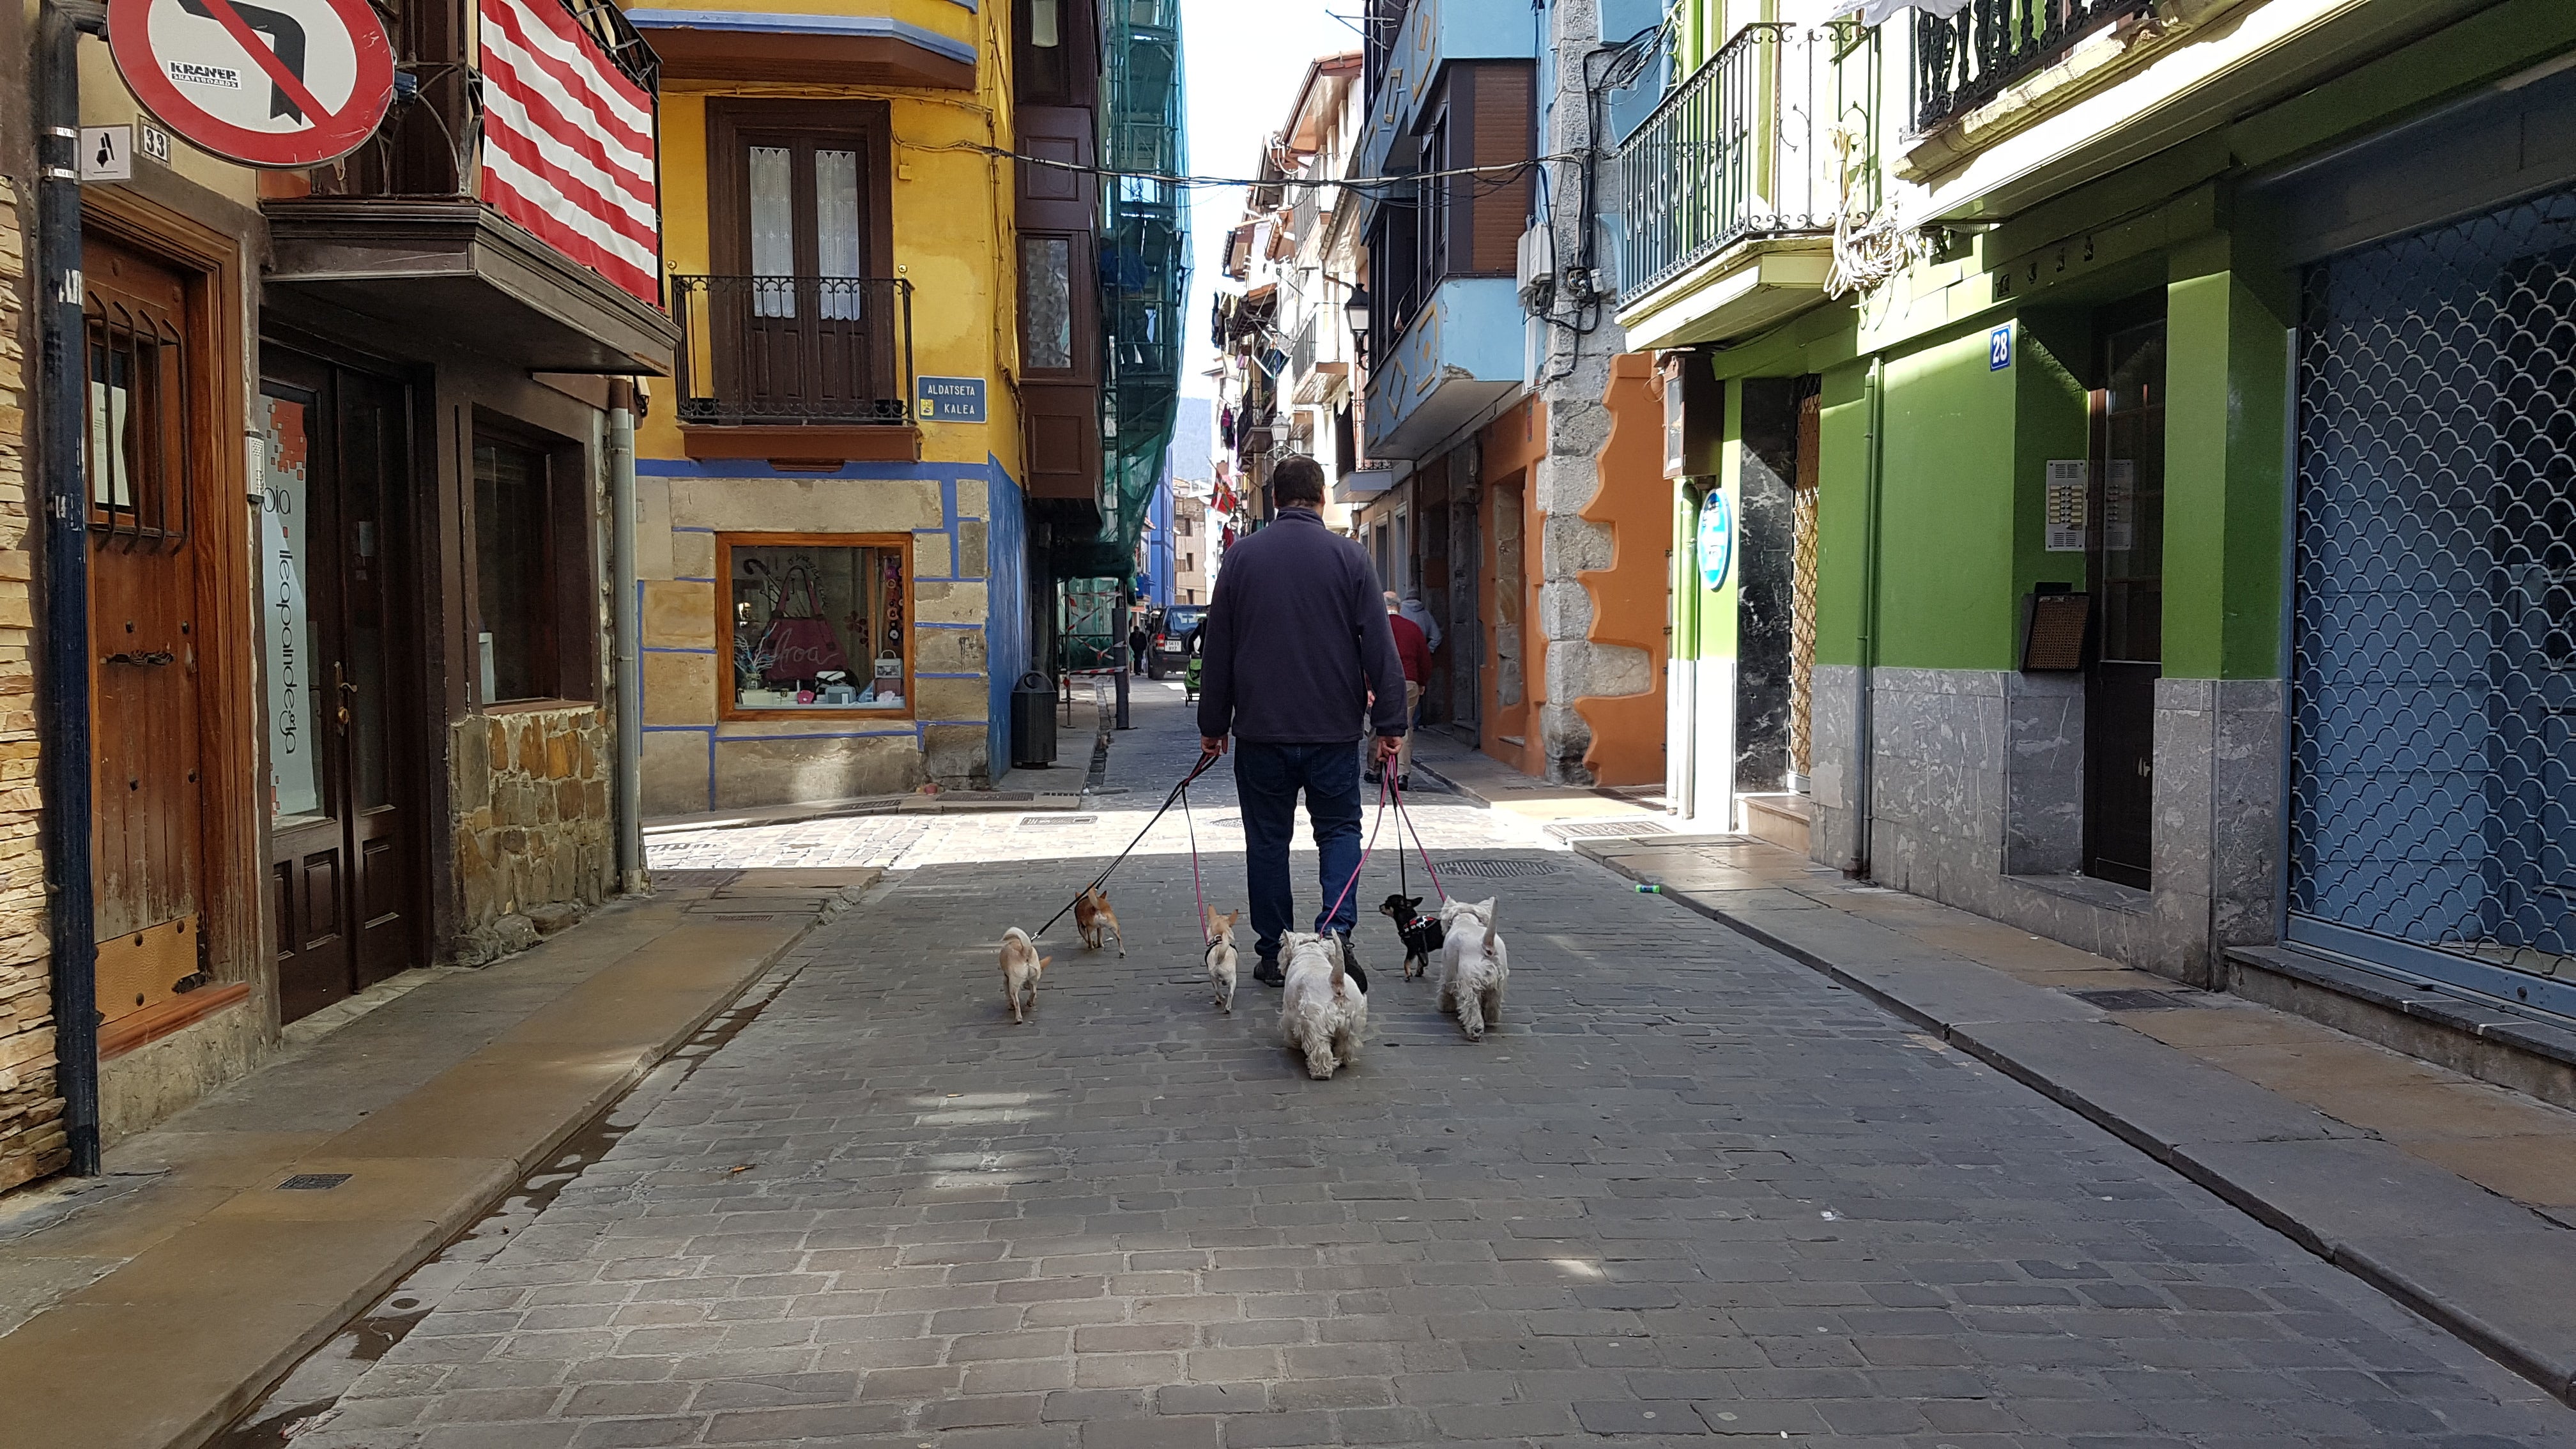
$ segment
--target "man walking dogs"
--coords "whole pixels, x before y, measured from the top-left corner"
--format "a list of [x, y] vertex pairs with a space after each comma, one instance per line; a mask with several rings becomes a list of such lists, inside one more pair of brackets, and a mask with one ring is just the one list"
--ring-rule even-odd
[[1270, 524], [1228, 550], [1206, 619], [1199, 721], [1206, 755], [1224, 754], [1230, 732], [1237, 743], [1235, 773], [1246, 841], [1248, 898], [1258, 957], [1254, 979], [1280, 987], [1279, 940], [1294, 925], [1289, 859], [1297, 796], [1302, 789], [1320, 856], [1319, 883], [1329, 915], [1319, 915], [1314, 930], [1337, 937], [1346, 961], [1357, 964], [1349, 941], [1357, 916], [1362, 810], [1355, 736], [1367, 720], [1380, 766], [1394, 757], [1407, 726], [1405, 681], [1381, 593], [1362, 547], [1327, 530], [1317, 513], [1324, 496], [1324, 473], [1312, 459], [1291, 455], [1275, 467], [1270, 484], [1277, 515]]

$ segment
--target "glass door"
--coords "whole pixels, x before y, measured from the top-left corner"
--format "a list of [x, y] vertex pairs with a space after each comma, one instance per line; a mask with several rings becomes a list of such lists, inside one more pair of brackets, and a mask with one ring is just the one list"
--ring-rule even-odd
[[2103, 387], [2095, 393], [2091, 516], [2100, 522], [2088, 535], [2090, 586], [2099, 610], [2099, 644], [2087, 683], [2085, 872], [2142, 890], [2152, 886], [2154, 691], [2161, 672], [2166, 323], [2160, 319], [2108, 332], [2102, 348]]

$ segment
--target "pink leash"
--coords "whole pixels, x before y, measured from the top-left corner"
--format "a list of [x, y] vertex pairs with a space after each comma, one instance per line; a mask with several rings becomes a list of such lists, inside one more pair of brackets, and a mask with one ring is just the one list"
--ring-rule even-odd
[[1188, 828], [1192, 862], [1194, 891], [1203, 938], [1203, 947], [1213, 945], [1215, 938], [1209, 928], [1209, 916], [1204, 900], [1199, 849], [1195, 837], [1194, 821], [1187, 798], [1185, 780], [1179, 792], [1179, 799]]
[[1361, 857], [1347, 881], [1343, 891], [1324, 914], [1321, 923], [1328, 925], [1343, 903], [1349, 899], [1362, 870], [1374, 848], [1375, 838], [1384, 821], [1389, 795], [1390, 782], [1382, 771], [1380, 781], [1380, 795], [1377, 814]]
[[1399, 823], [1399, 855], [1402, 848], [1402, 837], [1406, 831], [1410, 831], [1418, 854], [1432, 880], [1435, 892], [1444, 903], [1449, 899], [1419, 834], [1418, 827], [1411, 819], [1404, 806], [1400, 786], [1394, 790], [1392, 797]]

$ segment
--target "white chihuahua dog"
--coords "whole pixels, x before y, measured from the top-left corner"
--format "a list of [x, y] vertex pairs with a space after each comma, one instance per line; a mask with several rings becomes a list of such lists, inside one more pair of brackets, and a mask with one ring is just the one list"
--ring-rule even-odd
[[1283, 936], [1282, 945], [1286, 960], [1280, 1031], [1287, 1045], [1303, 1053], [1311, 1079], [1330, 1080], [1339, 1066], [1355, 1062], [1367, 1025], [1367, 979], [1360, 967], [1347, 966], [1339, 943], [1325, 936], [1291, 932]]
[[1215, 994], [1216, 1004], [1229, 1015], [1237, 984], [1238, 953], [1233, 942], [1233, 929], [1241, 914], [1240, 910], [1221, 915], [1210, 908], [1206, 917], [1207, 944], [1204, 963]]
[[1489, 1024], [1498, 1017], [1508, 970], [1506, 947], [1493, 926], [1495, 897], [1479, 903], [1445, 901], [1440, 912], [1445, 935], [1442, 951], [1438, 1004], [1442, 1013], [1455, 1013], [1467, 1039], [1480, 1041]]
[[1024, 1023], [1026, 1013], [1034, 1011], [1036, 991], [1041, 974], [1052, 958], [1039, 956], [1032, 940], [1022, 929], [1015, 926], [1006, 929], [999, 952], [999, 963], [1005, 986], [1005, 995], [1015, 1023]]

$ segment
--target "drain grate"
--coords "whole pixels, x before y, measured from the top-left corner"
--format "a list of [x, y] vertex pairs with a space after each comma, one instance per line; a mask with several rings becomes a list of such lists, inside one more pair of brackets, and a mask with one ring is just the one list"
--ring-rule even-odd
[[278, 1185], [278, 1190], [303, 1191], [317, 1191], [334, 1189], [349, 1180], [353, 1174], [343, 1173], [311, 1173], [293, 1175]]
[[1075, 815], [1034, 815], [1022, 817], [1019, 823], [1022, 828], [1062, 828], [1096, 824], [1100, 818], [1096, 813]]
[[2196, 994], [2180, 993], [2151, 989], [2102, 989], [2073, 991], [2069, 994], [2101, 1009], [2109, 1011], [2140, 1011], [2197, 1007], [2203, 1004]]
[[1520, 859], [1485, 859], [1460, 862], [1449, 866], [1449, 874], [1479, 879], [1515, 879], [1551, 875], [1562, 872], [1563, 867], [1552, 862]]
[[1571, 822], [1552, 823], [1545, 827], [1548, 833], [1564, 839], [1587, 838], [1616, 838], [1672, 834], [1670, 828], [1661, 822], [1650, 820], [1631, 821]]

